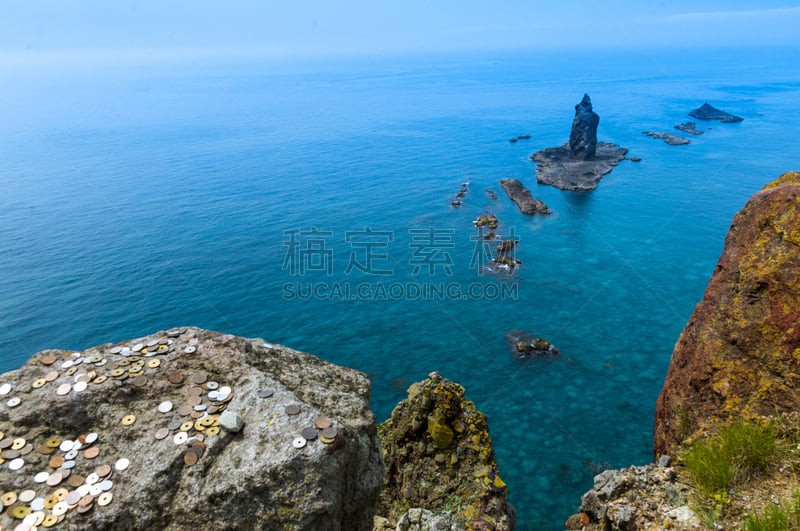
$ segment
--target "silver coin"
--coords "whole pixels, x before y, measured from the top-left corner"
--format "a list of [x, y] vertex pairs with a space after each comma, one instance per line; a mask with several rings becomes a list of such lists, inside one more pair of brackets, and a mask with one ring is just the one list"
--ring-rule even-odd
[[35, 483], [45, 483], [50, 476], [49, 472], [43, 471], [36, 474], [35, 473], [34, 479], [33, 477]]
[[115, 469], [119, 471], [123, 471], [123, 470], [127, 469], [130, 464], [130, 461], [126, 458], [120, 458], [115, 464]]
[[35, 498], [30, 502], [30, 506], [33, 511], [40, 511], [44, 509], [45, 500], [41, 497], [37, 497], [39, 498]]
[[21, 399], [18, 397], [13, 397], [7, 401], [7, 406], [12, 408], [17, 406], [21, 403]]
[[305, 447], [307, 442], [305, 438], [301, 436], [299, 436], [294, 439], [292, 443], [293, 447], [299, 449]]
[[196, 352], [196, 347], [192, 346], [188, 346], [184, 348], [184, 352], [188, 354], [192, 354]]
[[11, 460], [8, 465], [8, 468], [13, 471], [16, 471], [21, 469], [25, 463], [25, 461], [21, 458], [18, 458]]
[[62, 469], [69, 470], [75, 467], [76, 461], [74, 460], [65, 460], [63, 464], [61, 466]]
[[74, 446], [74, 441], [70, 440], [64, 440], [59, 444], [59, 449], [63, 452], [68, 452], [72, 450]]
[[0, 396], [4, 396], [8, 394], [12, 389], [11, 385], [7, 383], [3, 383], [5, 384], [0, 385]]
[[102, 491], [106, 492], [112, 489], [113, 487], [113, 482], [110, 480], [103, 480], [99, 485]]
[[98, 434], [95, 432], [89, 432], [91, 433], [87, 434], [85, 438], [86, 444], [92, 444], [98, 440]]
[[163, 401], [165, 402], [160, 403], [158, 407], [158, 411], [162, 413], [167, 413], [171, 411], [173, 407], [173, 406], [172, 402], [168, 401]]
[[116, 347], [112, 347], [109, 352], [112, 354], [118, 354], [122, 351], [122, 347], [118, 346], [114, 346]]
[[78, 451], [74, 449], [67, 452], [66, 452], [64, 456], [65, 460], [73, 460], [77, 457], [78, 453]]

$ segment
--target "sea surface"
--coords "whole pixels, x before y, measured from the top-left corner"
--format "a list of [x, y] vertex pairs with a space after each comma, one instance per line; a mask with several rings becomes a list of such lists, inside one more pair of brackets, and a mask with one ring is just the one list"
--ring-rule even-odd
[[[501, 474], [518, 511], [519, 529], [560, 529], [600, 469], [646, 463], [651, 459], [653, 412], [674, 345], [712, 273], [732, 217], [753, 193], [785, 171], [800, 169], [800, 55], [796, 49], [670, 50], [580, 53], [528, 52], [287, 61], [222, 58], [5, 65], [0, 78], [0, 371], [12, 370], [43, 348], [77, 349], [136, 337], [180, 325], [193, 325], [284, 344], [368, 373], [372, 381], [372, 408], [379, 422], [387, 418], [410, 384], [435, 371], [465, 386], [466, 396], [487, 414]], [[600, 119], [599, 140], [620, 143], [642, 162], [623, 161], [589, 194], [571, 193], [536, 184], [532, 152], [567, 141], [574, 109], [586, 91]], [[514, 254], [524, 264], [512, 274], [487, 272], [487, 253], [471, 221], [486, 211], [499, 216], [499, 234], [519, 240]], [[643, 130], [670, 131], [705, 101], [744, 118], [741, 124], [698, 123], [705, 133], [686, 146], [670, 146], [641, 134]], [[504, 337], [516, 328], [547, 338], [562, 352], [560, 358], [517, 360]], [[522, 216], [498, 185], [503, 178], [518, 178], [553, 209], [549, 217]], [[450, 207], [462, 183], [470, 183], [461, 208]], [[527, 134], [532, 138], [511, 144], [509, 138]]]

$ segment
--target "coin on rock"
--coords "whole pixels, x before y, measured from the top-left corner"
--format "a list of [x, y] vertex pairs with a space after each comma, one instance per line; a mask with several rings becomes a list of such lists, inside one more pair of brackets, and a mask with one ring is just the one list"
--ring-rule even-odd
[[160, 403], [158, 407], [158, 411], [162, 413], [167, 413], [171, 411], [173, 407], [173, 406], [172, 402], [168, 401], [164, 401]]
[[52, 527], [58, 523], [58, 517], [52, 514], [46, 514], [43, 521], [41, 525], [43, 527], [48, 528]]
[[31, 384], [33, 388], [37, 389], [43, 387], [47, 382], [47, 380], [43, 378], [39, 378], [41, 379], [34, 380], [32, 384]]
[[122, 424], [125, 426], [129, 426], [135, 423], [136, 419], [136, 416], [132, 414], [127, 414], [129, 415], [125, 415], [122, 419]]
[[294, 439], [292, 443], [293, 447], [298, 449], [302, 448], [306, 446], [306, 439], [301, 436], [294, 438]]
[[31, 507], [22, 505], [16, 505], [11, 511], [12, 516], [17, 519], [23, 519], [32, 512]]
[[31, 489], [27, 489], [19, 493], [18, 500], [23, 503], [28, 503], [32, 501], [36, 496], [35, 491]]
[[92, 459], [96, 458], [99, 454], [100, 452], [100, 448], [96, 446], [88, 448], [84, 452], [84, 457], [87, 459]]
[[115, 464], [115, 469], [119, 471], [123, 471], [123, 470], [127, 469], [130, 464], [129, 460], [126, 458], [120, 458]]
[[113, 499], [113, 495], [112, 492], [104, 492], [98, 496], [97, 501], [98, 505], [102, 506], [106, 506], [110, 504]]
[[319, 429], [324, 429], [328, 428], [333, 424], [330, 418], [326, 416], [319, 416], [315, 418], [314, 425]]
[[188, 466], [192, 466], [197, 463], [198, 459], [198, 457], [196, 453], [190, 450], [184, 453], [184, 463]]
[[156, 440], [161, 440], [165, 438], [169, 435], [170, 431], [168, 428], [163, 427], [156, 431], [154, 436]]
[[52, 507], [52, 515], [59, 516], [65, 514], [69, 508], [66, 501], [61, 501], [57, 503]]
[[18, 406], [21, 402], [21, 398], [17, 397], [13, 397], [6, 402], [7, 406], [13, 408]]
[[300, 410], [299, 406], [295, 404], [291, 404], [291, 405], [286, 406], [285, 410], [286, 414], [291, 415], [295, 415], [299, 414]]
[[11, 449], [15, 450], [19, 450], [23, 448], [26, 444], [26, 439], [22, 438], [15, 438], [12, 442]]
[[64, 383], [59, 386], [56, 391], [57, 395], [63, 396], [68, 394], [71, 390], [72, 386], [68, 383]]
[[308, 427], [303, 429], [301, 433], [302, 437], [306, 439], [307, 440], [313, 440], [317, 438], [317, 430], [314, 428]]
[[3, 506], [6, 507], [13, 505], [17, 501], [18, 497], [16, 492], [12, 491], [8, 491], [0, 496], [0, 502], [2, 502]]

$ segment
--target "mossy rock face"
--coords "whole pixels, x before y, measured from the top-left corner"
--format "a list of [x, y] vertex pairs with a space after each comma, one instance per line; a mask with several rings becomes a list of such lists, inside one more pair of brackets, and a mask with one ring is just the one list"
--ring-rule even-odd
[[800, 263], [800, 172], [790, 172], [782, 176], [754, 195], [734, 219], [726, 239], [725, 246], [703, 298], [677, 342], [663, 390], [657, 403], [654, 443], [655, 454], [673, 454], [683, 438], [698, 429], [732, 418], [746, 418], [797, 410], [800, 405]]
[[378, 427], [383, 449], [386, 474], [378, 514], [394, 522], [398, 521], [409, 508], [420, 508], [437, 513], [449, 512], [468, 529], [511, 530], [515, 524], [515, 514], [507, 499], [506, 487], [498, 472], [486, 419], [464, 395], [464, 388], [433, 373], [425, 381], [413, 384], [408, 391], [408, 398], [400, 402], [389, 419]]

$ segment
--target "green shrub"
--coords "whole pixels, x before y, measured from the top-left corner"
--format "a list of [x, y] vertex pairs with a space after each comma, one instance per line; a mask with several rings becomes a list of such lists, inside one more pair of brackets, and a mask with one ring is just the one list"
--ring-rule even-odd
[[699, 492], [707, 496], [719, 495], [735, 484], [745, 481], [753, 474], [766, 467], [774, 451], [776, 438], [775, 431], [771, 424], [763, 425], [740, 421], [721, 429], [717, 434], [709, 438], [697, 441], [688, 448], [682, 456], [682, 462], [692, 477]]

